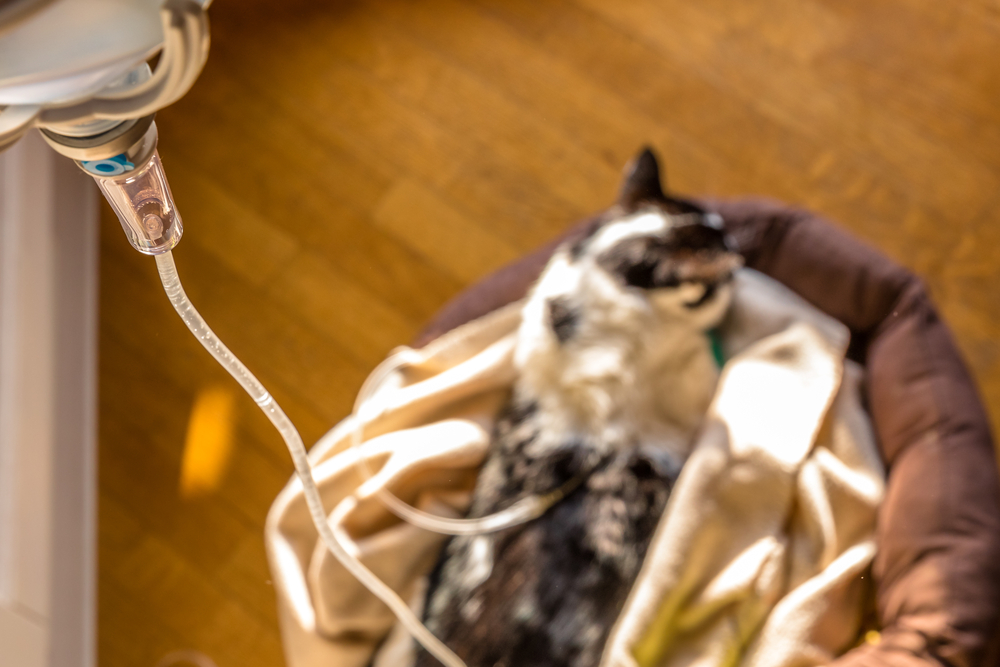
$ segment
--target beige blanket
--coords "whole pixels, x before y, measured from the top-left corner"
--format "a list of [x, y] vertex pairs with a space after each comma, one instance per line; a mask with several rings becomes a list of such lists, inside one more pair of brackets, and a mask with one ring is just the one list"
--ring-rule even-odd
[[[843, 358], [849, 336], [846, 329], [765, 276], [744, 269], [737, 277], [734, 305], [721, 330], [726, 361], [715, 397], [695, 447], [678, 480], [637, 581], [607, 645], [602, 664], [618, 666], [793, 667], [823, 664], [853, 645], [858, 636], [867, 568], [873, 556], [875, 511], [883, 495], [884, 474], [859, 397], [861, 370]], [[487, 447], [493, 419], [514, 378], [511, 353], [521, 311], [515, 303], [453, 331], [420, 350], [402, 348], [393, 353], [402, 365], [380, 383], [365, 414], [379, 414], [366, 425], [363, 447], [350, 448], [351, 419], [345, 420], [315, 446], [310, 454], [326, 508], [338, 515], [361, 560], [406, 599], [419, 600], [422, 580], [435, 561], [444, 538], [399, 522], [372, 494], [383, 485], [415, 506], [460, 517]], [[308, 515], [298, 480], [293, 478], [272, 505], [265, 532], [288, 667], [364, 667], [380, 649], [379, 664], [405, 666], [410, 642], [384, 641], [396, 622], [388, 610], [346, 572], [319, 541]], [[366, 482], [355, 464], [363, 456], [376, 475]]]

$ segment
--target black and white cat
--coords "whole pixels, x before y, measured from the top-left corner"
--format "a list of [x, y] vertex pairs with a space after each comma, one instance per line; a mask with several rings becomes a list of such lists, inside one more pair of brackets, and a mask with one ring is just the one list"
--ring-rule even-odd
[[[634, 161], [626, 177], [618, 203], [581, 238], [557, 250], [527, 299], [514, 355], [519, 376], [510, 401], [497, 422], [490, 451], [475, 488], [469, 516], [488, 516], [527, 496], [569, 488], [567, 495], [538, 519], [520, 526], [484, 536], [451, 538], [431, 576], [424, 613], [426, 625], [472, 667], [591, 667], [598, 664], [610, 631], [639, 572], [648, 544], [713, 394], [718, 372], [706, 332], [719, 323], [729, 305], [732, 276], [741, 259], [728, 248], [718, 217], [663, 194], [656, 158], [647, 149]], [[437, 661], [420, 649], [416, 667], [429, 667]]]

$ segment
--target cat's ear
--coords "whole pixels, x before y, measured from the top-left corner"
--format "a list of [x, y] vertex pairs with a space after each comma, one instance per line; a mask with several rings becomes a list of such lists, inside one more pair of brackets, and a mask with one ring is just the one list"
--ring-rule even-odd
[[645, 203], [662, 202], [666, 200], [660, 181], [660, 169], [656, 158], [650, 147], [646, 147], [639, 154], [625, 169], [625, 177], [619, 193], [618, 204], [627, 211], [634, 211]]

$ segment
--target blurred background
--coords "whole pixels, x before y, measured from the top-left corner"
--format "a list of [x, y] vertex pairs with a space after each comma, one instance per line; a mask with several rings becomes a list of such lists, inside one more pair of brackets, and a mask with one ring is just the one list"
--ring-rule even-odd
[[[613, 202], [622, 168], [643, 144], [653, 144], [666, 164], [668, 187], [681, 194], [768, 195], [820, 212], [924, 277], [972, 368], [996, 426], [1000, 421], [1000, 7], [996, 0], [768, 0], [753, 3], [659, 0], [382, 0], [350, 2], [218, 0], [211, 7], [212, 47], [207, 66], [192, 91], [157, 116], [161, 154], [187, 233], [175, 256], [188, 293], [215, 330], [271, 390], [311, 444], [347, 414], [364, 377], [394, 347], [408, 342], [437, 308], [471, 282], [556, 235], [570, 223]], [[204, 651], [222, 667], [278, 666], [284, 662], [261, 534], [268, 506], [293, 472], [286, 450], [264, 417], [186, 331], [161, 290], [154, 263], [128, 246], [114, 213], [102, 202], [100, 262], [99, 664], [103, 667], [154, 665], [165, 653], [186, 647]]]

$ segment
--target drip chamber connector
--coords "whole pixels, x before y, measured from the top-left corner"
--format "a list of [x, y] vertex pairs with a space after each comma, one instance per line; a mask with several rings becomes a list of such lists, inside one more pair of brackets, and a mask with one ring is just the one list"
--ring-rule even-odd
[[177, 211], [156, 149], [157, 135], [155, 123], [151, 124], [141, 139], [124, 152], [109, 158], [93, 160], [78, 160], [77, 164], [93, 177], [116, 213], [131, 245], [140, 252], [149, 255], [158, 255], [169, 251], [179, 243], [183, 232], [182, 221]]
[[94, 179], [117, 215], [131, 245], [142, 254], [158, 255], [169, 251], [179, 243], [183, 230], [157, 150], [157, 129], [151, 115], [138, 119], [116, 122], [92, 122], [79, 125], [40, 128], [43, 138], [58, 152], [74, 160], [78, 166]]

